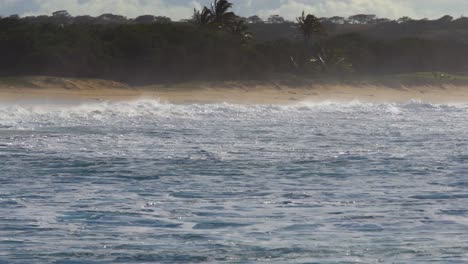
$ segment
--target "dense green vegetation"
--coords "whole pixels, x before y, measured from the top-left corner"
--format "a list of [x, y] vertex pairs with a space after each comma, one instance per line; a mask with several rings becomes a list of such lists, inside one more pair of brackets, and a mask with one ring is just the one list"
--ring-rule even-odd
[[169, 18], [148, 15], [130, 19], [117, 15], [105, 14], [97, 18], [88, 16], [72, 17], [65, 11], [55, 12], [52, 16], [26, 17], [22, 18], [15, 16], [0, 18], [0, 76], [37, 75], [50, 75], [72, 77], [104, 78], [133, 83], [151, 83], [196, 80], [260, 79], [301, 77], [322, 79], [326, 77], [351, 79], [355, 76], [400, 76], [412, 72], [428, 72], [435, 80], [441, 80], [440, 76], [454, 76], [456, 75], [436, 75], [440, 72], [460, 73], [468, 71], [468, 18], [455, 19], [446, 16], [438, 20], [413, 20], [405, 17], [395, 21], [377, 18], [371, 15], [359, 15], [348, 18], [335, 17], [329, 18], [318, 18], [312, 15], [298, 14], [297, 23], [289, 22], [278, 16], [273, 16], [264, 22], [258, 17], [242, 18], [229, 11], [233, 5], [225, 0], [216, 0], [210, 8], [195, 10], [193, 18], [173, 23]]

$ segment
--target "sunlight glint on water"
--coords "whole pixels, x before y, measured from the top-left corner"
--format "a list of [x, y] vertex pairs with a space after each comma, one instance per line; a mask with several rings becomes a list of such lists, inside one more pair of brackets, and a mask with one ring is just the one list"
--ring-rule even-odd
[[255, 263], [259, 261], [305, 263], [382, 262], [411, 263], [417, 262], [462, 263], [468, 260], [468, 133], [468, 105], [433, 105], [415, 101], [406, 104], [334, 103], [304, 103], [288, 106], [214, 104], [204, 105], [173, 105], [147, 99], [132, 102], [60, 103], [0, 104], [0, 263], [72, 263], [162, 263], [224, 262]]

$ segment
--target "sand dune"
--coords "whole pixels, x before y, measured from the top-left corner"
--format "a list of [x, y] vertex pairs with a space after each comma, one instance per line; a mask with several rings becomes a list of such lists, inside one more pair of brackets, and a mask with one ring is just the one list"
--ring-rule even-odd
[[468, 103], [468, 86], [417, 86], [394, 88], [380, 86], [366, 85], [307, 85], [296, 87], [289, 87], [272, 82], [264, 83], [247, 83], [237, 82], [184, 84], [170, 85], [132, 86], [112, 81], [93, 79], [82, 79], [47, 77], [26, 77], [20, 80], [0, 82], [0, 101], [45, 100], [61, 99], [68, 100], [128, 100], [140, 98], [153, 98], [175, 103], [205, 103], [222, 102], [242, 104], [290, 104], [302, 101], [331, 101], [346, 102], [356, 100], [366, 102], [406, 102], [412, 100], [419, 100], [434, 103]]

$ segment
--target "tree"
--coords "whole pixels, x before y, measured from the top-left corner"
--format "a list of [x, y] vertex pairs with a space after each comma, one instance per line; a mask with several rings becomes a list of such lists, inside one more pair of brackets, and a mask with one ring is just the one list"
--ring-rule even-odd
[[107, 13], [108, 14], [103, 14], [98, 17], [97, 18], [98, 21], [105, 24], [118, 24], [123, 23], [121, 24], [127, 23], [127, 21], [126, 17], [119, 15], [118, 15]]
[[251, 33], [249, 32], [248, 31], [248, 27], [243, 19], [236, 19], [236, 20], [230, 23], [229, 26], [228, 31], [239, 36], [244, 43], [244, 44], [249, 41], [252, 40], [253, 37]]
[[[311, 40], [313, 35], [322, 36], [326, 34], [326, 31], [320, 19], [310, 14], [306, 16], [303, 10], [301, 17], [296, 18], [299, 29], [303, 36], [306, 49], [309, 53], [302, 68], [307, 72], [311, 71], [315, 73], [319, 71], [324, 72], [346, 72], [351, 70], [351, 63], [347, 62], [342, 50], [330, 47], [321, 41], [311, 45]], [[294, 64], [297, 65], [296, 61], [291, 57]]]
[[164, 24], [168, 24], [172, 22], [172, 21], [169, 17], [163, 16], [156, 16], [155, 19], [154, 23], [155, 21], [155, 23]]
[[143, 15], [136, 18], [133, 21], [138, 24], [149, 24], [156, 23], [165, 24], [170, 23], [173, 21], [169, 18], [164, 16]]
[[232, 8], [233, 4], [225, 0], [216, 0], [212, 3], [210, 8], [204, 7], [201, 12], [195, 9], [194, 10], [194, 14], [192, 19], [193, 23], [204, 26], [211, 26], [215, 28], [229, 32], [235, 35], [240, 36], [240, 39], [245, 43], [252, 38], [251, 33], [247, 32], [248, 28], [246, 24], [248, 20], [247, 18], [237, 16], [234, 12], [229, 12], [229, 9]]
[[25, 21], [28, 21], [33, 23], [42, 24], [50, 23], [50, 17], [45, 15], [40, 15], [40, 16], [33, 17], [35, 16], [29, 16], [24, 18]]
[[468, 17], [463, 17], [463, 16], [457, 19], [452, 22], [453, 24], [459, 27], [463, 27], [464, 28], [468, 27]]
[[155, 22], [155, 16], [151, 15], [141, 15], [143, 16], [139, 16], [134, 19], [134, 22], [138, 24], [150, 24]]
[[192, 19], [193, 23], [200, 25], [207, 25], [211, 24], [212, 20], [212, 15], [211, 10], [206, 7], [204, 7], [201, 11], [194, 9], [194, 13]]
[[57, 11], [53, 12], [52, 16], [55, 17], [69, 18], [72, 16], [67, 12], [69, 11], [63, 10], [59, 10], [61, 11]]
[[88, 15], [83, 15], [85, 16], [77, 16], [73, 18], [73, 23], [78, 24], [93, 24], [95, 22], [95, 18]]
[[437, 20], [437, 22], [442, 23], [449, 23], [453, 21], [454, 19], [453, 17], [449, 15], [446, 15], [442, 17]]
[[380, 24], [392, 22], [392, 20], [385, 18], [378, 18], [380, 19], [376, 19], [375, 22], [376, 24]]
[[302, 12], [302, 16], [297, 18], [296, 19], [298, 24], [298, 28], [302, 34], [304, 38], [304, 40], [306, 47], [309, 47], [311, 38], [313, 34], [323, 35], [325, 32], [325, 30], [322, 24], [318, 18], [313, 15], [309, 14], [306, 17], [304, 12]]
[[323, 72], [333, 72], [337, 73], [352, 72], [352, 65], [346, 58], [342, 50], [338, 49], [329, 48], [327, 47], [321, 46], [317, 48], [318, 50], [310, 62]]
[[268, 23], [273, 24], [280, 24], [285, 23], [285, 19], [282, 17], [278, 15], [271, 15], [267, 20]]
[[229, 9], [234, 5], [226, 0], [215, 0], [211, 5], [211, 14], [213, 18], [213, 23], [219, 27], [223, 27], [227, 26], [234, 21], [237, 17], [233, 12], [228, 12]]
[[359, 15], [350, 16], [349, 19], [354, 24], [370, 24], [374, 22], [376, 18], [376, 15], [368, 14], [357, 14]]
[[247, 18], [247, 23], [252, 24], [257, 24], [264, 23], [264, 21], [257, 15], [253, 15], [255, 16], [251, 16]]
[[226, 0], [216, 0], [211, 4], [211, 8], [205, 7], [200, 11], [194, 9], [194, 14], [192, 19], [196, 24], [203, 25], [213, 25], [219, 28], [223, 28], [230, 27], [228, 26], [239, 18], [232, 12], [227, 12], [234, 5]]
[[396, 21], [400, 24], [402, 24], [407, 23], [413, 21], [413, 19], [407, 16], [405, 16], [400, 18]]
[[346, 19], [343, 17], [338, 16], [334, 16], [334, 17], [329, 18], [329, 21], [335, 24], [345, 24]]
[[72, 21], [72, 16], [65, 10], [61, 10], [59, 11], [53, 12], [51, 20], [53, 23], [58, 24], [62, 27], [65, 25], [63, 24], [67, 24]]

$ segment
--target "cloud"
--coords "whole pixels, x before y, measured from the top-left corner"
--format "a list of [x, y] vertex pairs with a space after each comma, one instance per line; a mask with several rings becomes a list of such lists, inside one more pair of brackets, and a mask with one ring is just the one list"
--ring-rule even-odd
[[408, 4], [412, 10], [413, 10], [417, 17], [438, 18], [448, 14], [453, 16], [458, 17], [468, 15], [468, 0], [439, 0], [435, 1], [423, 0], [412, 0], [407, 2]]
[[329, 0], [325, 1], [309, 0], [286, 0], [279, 7], [272, 9], [266, 8], [258, 11], [259, 15], [266, 17], [273, 14], [279, 14], [288, 19], [292, 19], [300, 15], [303, 11], [314, 14], [317, 16], [324, 16], [328, 17], [337, 15], [344, 16], [348, 16], [356, 14], [375, 14], [380, 17], [395, 18], [403, 16], [415, 16], [417, 15], [408, 3], [411, 1], [368, 0]]

